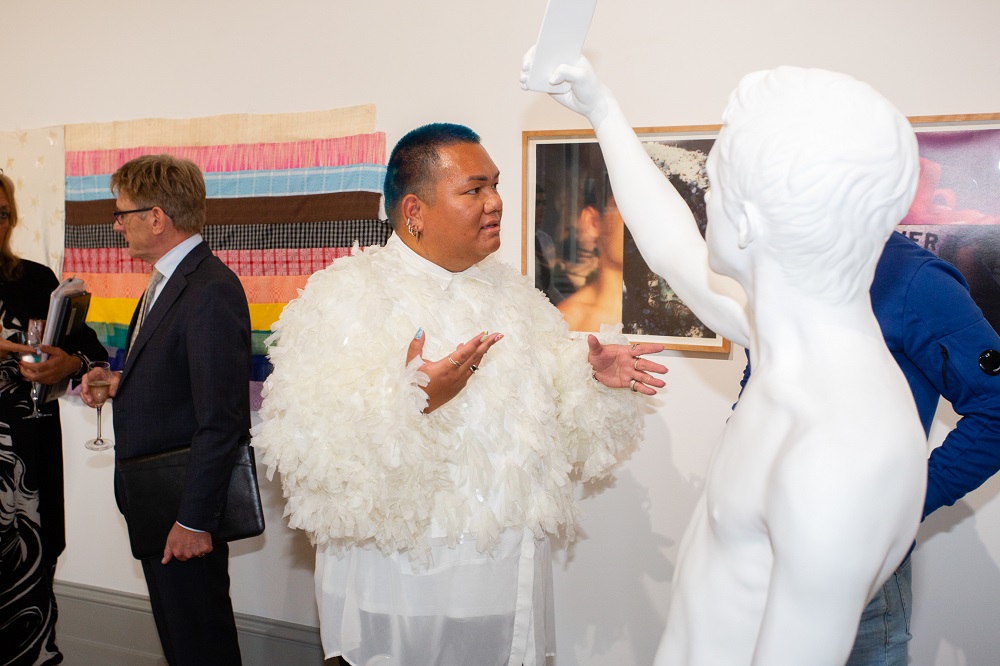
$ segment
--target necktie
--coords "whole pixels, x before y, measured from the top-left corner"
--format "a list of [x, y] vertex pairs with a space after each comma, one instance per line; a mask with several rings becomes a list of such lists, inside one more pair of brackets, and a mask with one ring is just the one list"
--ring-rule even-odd
[[129, 344], [129, 354], [146, 316], [151, 308], [156, 287], [163, 277], [163, 276], [157, 269], [153, 268], [140, 303], [140, 307], [136, 323]]

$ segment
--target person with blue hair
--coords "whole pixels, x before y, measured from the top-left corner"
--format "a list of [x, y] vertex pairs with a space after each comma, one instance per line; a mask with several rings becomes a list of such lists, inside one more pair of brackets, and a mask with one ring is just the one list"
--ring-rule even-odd
[[640, 394], [652, 395], [665, 383], [654, 375], [667, 369], [641, 355], [661, 351], [661, 344], [629, 344], [614, 328], [574, 341], [558, 311], [526, 276], [492, 256], [499, 249], [502, 212], [498, 169], [471, 128], [441, 123], [420, 127], [401, 138], [389, 157], [384, 204], [395, 231], [384, 247], [359, 251], [312, 276], [300, 297], [288, 305], [275, 325], [270, 357], [274, 366], [253, 440], [270, 472], [280, 473], [291, 527], [306, 530], [316, 547], [316, 585], [321, 634], [326, 658], [341, 656], [351, 664], [413, 664], [447, 666], [479, 664], [541, 665], [554, 650], [550, 534], [573, 534], [576, 511], [573, 481], [607, 475], [620, 452], [635, 441], [642, 423]]

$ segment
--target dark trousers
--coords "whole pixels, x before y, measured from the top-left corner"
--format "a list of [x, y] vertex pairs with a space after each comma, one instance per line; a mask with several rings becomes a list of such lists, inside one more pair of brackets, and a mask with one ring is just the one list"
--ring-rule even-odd
[[218, 544], [210, 554], [183, 562], [172, 560], [166, 565], [161, 565], [159, 557], [144, 559], [141, 563], [149, 591], [153, 614], [163, 651], [170, 666], [240, 666], [241, 659], [229, 590], [228, 557], [229, 553], [228, 544]]

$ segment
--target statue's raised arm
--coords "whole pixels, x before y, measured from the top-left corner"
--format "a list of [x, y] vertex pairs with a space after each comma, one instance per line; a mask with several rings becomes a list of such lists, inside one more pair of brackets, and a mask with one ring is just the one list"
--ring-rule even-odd
[[[695, 218], [685, 202], [645, 152], [611, 92], [598, 79], [587, 59], [581, 56], [574, 66], [558, 66], [550, 80], [552, 84], [566, 82], [570, 84], [570, 91], [550, 95], [566, 107], [586, 117], [594, 128], [607, 166], [616, 205], [630, 231], [643, 258], [652, 271], [665, 278], [680, 297], [711, 330], [744, 346], [749, 344], [749, 324], [746, 308], [746, 294], [738, 282], [718, 271], [725, 270], [710, 264], [708, 245], [699, 232]], [[525, 54], [521, 78], [523, 88], [531, 70], [534, 49]], [[709, 225], [709, 242], [713, 232]]]

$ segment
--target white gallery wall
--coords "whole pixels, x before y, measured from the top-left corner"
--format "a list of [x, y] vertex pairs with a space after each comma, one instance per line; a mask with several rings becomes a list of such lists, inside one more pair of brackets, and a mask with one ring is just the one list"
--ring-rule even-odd
[[[123, 0], [0, 2], [0, 132], [68, 124], [156, 117], [181, 118], [234, 113], [280, 113], [376, 104], [376, 129], [386, 132], [390, 148], [405, 131], [428, 121], [464, 122], [478, 131], [501, 170], [505, 207], [502, 258], [521, 265], [521, 131], [579, 128], [582, 120], [543, 96], [518, 89], [521, 55], [535, 40], [545, 0], [509, 0], [505, 2], [338, 0], [127, 2]], [[845, 71], [874, 85], [909, 115], [1000, 112], [1000, 3], [995, 0], [767, 0], [719, 0], [695, 3], [649, 0], [601, 0], [585, 49], [635, 127], [717, 123], [730, 90], [747, 71], [786, 63]], [[581, 489], [580, 539], [557, 557], [556, 574], [558, 665], [649, 665], [665, 621], [678, 543], [697, 496], [707, 463], [736, 395], [744, 354], [738, 347], [729, 355], [663, 353], [661, 360], [669, 367], [668, 388], [649, 403], [644, 439], [603, 487]], [[1000, 662], [1000, 482], [996, 479], [953, 507], [941, 510], [924, 524], [916, 552], [912, 663], [946, 666]], [[112, 455], [82, 449], [95, 427], [95, 414], [70, 397], [63, 404], [66, 455], [68, 546], [56, 576], [63, 581], [141, 594], [146, 592], [138, 565], [132, 558], [112, 494]], [[237, 611], [302, 624], [317, 624], [312, 592], [312, 550], [305, 538], [284, 526], [278, 483], [263, 481], [269, 524], [265, 537], [232, 545], [233, 595]], [[939, 441], [955, 417], [943, 408], [931, 441]]]

